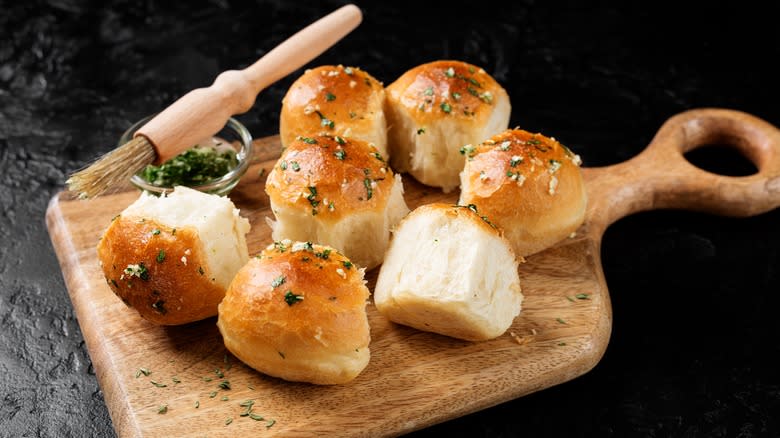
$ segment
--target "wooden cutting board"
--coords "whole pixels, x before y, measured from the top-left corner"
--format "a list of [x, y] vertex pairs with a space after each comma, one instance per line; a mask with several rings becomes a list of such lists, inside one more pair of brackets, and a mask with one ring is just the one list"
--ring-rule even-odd
[[[372, 343], [370, 365], [351, 383], [334, 387], [285, 382], [256, 372], [226, 352], [214, 318], [180, 327], [157, 327], [141, 319], [134, 310], [126, 307], [109, 289], [98, 266], [95, 247], [109, 221], [140, 195], [133, 189], [87, 201], [77, 200], [63, 192], [52, 198], [45, 219], [115, 429], [120, 437], [223, 436], [396, 436], [480, 410], [572, 379], [594, 368], [607, 347], [612, 323], [610, 300], [600, 262], [600, 240], [608, 225], [633, 212], [664, 208], [690, 209], [732, 216], [751, 216], [780, 207], [780, 130], [748, 114], [722, 109], [698, 109], [678, 115], [666, 121], [648, 148], [630, 161], [608, 167], [583, 169], [589, 196], [587, 219], [576, 235], [541, 253], [530, 257], [519, 269], [525, 299], [522, 311], [506, 334], [487, 342], [465, 342], [393, 324], [368, 305]], [[264, 218], [271, 216], [263, 182], [280, 151], [278, 136], [255, 141], [254, 163], [230, 197], [253, 226], [247, 240], [252, 255], [272, 241]], [[745, 177], [725, 177], [709, 173], [689, 164], [681, 154], [705, 144], [731, 144], [757, 165], [759, 173]], [[456, 203], [457, 193], [445, 195], [404, 175], [405, 196], [410, 208], [436, 201]], [[242, 414], [246, 400], [254, 400], [252, 412], [263, 417], [262, 421]], [[369, 288], [373, 290], [377, 269], [368, 273]], [[218, 386], [227, 379], [230, 390]]]

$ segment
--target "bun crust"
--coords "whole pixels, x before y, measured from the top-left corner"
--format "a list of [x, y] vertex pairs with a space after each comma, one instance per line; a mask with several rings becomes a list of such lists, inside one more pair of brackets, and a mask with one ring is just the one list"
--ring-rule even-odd
[[420, 65], [409, 70], [386, 88], [386, 111], [388, 119], [388, 146], [393, 168], [400, 172], [408, 172], [424, 184], [441, 187], [448, 192], [459, 185], [458, 174], [462, 170], [464, 158], [458, 151], [465, 144], [479, 142], [490, 136], [507, 128], [511, 109], [508, 93], [492, 77], [479, 67], [459, 61], [443, 60]]
[[339, 384], [351, 381], [366, 367], [370, 358], [369, 346], [370, 332], [365, 308], [370, 294], [363, 279], [364, 273], [341, 254], [329, 247], [288, 240], [274, 243], [248, 262], [236, 275], [219, 307], [218, 326], [228, 349], [246, 364], [263, 373], [291, 381], [299, 381], [317, 384]]
[[326, 136], [298, 137], [286, 148], [267, 178], [266, 189], [276, 221], [270, 222], [275, 240], [288, 239], [323, 243], [337, 248], [362, 267], [371, 268], [380, 264], [388, 243], [390, 230], [408, 211], [403, 196], [403, 189], [400, 176], [395, 176], [378, 151], [361, 140]]
[[408, 215], [398, 226], [379, 274], [374, 294], [374, 301], [378, 311], [392, 321], [419, 329], [461, 339], [476, 341], [491, 339], [501, 335], [509, 328], [521, 309], [522, 296], [518, 272], [518, 263], [510, 244], [490, 222], [471, 208], [436, 203], [421, 206]]
[[298, 136], [333, 135], [360, 139], [373, 144], [386, 159], [387, 157], [387, 126], [384, 111], [385, 90], [382, 83], [366, 72], [356, 67], [349, 67], [327, 65], [308, 70], [292, 84], [282, 102], [280, 118], [280, 133], [282, 145], [286, 147]]
[[585, 187], [579, 166], [580, 158], [559, 142], [551, 138], [518, 129], [505, 131], [474, 147], [464, 148], [468, 159], [461, 175], [461, 190], [460, 203], [464, 205], [473, 204], [503, 230], [519, 256], [527, 256], [547, 248], [568, 236], [578, 228], [584, 220], [587, 201]]
[[152, 220], [140, 221], [118, 217], [111, 224], [98, 245], [98, 256], [109, 286], [120, 299], [150, 322], [160, 325], [179, 325], [216, 315], [217, 306], [224, 296], [225, 289], [218, 286], [207, 264], [201, 257], [203, 251], [195, 228], [177, 228], [174, 235], [172, 229]]
[[227, 198], [202, 193], [178, 186], [168, 197], [159, 198], [153, 195], [143, 194], [112, 221], [97, 245], [98, 259], [109, 287], [124, 303], [133, 308], [146, 320], [159, 325], [180, 325], [217, 315], [217, 306], [224, 296], [227, 287], [235, 272], [249, 259], [244, 235], [249, 231], [249, 224]]

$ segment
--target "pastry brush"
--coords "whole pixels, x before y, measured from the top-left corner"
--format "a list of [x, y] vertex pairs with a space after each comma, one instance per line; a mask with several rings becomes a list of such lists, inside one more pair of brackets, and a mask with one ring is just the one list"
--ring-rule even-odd
[[147, 165], [162, 163], [175, 156], [204, 138], [220, 130], [231, 116], [248, 112], [260, 91], [314, 59], [357, 27], [363, 19], [359, 7], [350, 4], [342, 7], [314, 22], [287, 39], [250, 66], [242, 70], [232, 70], [221, 73], [211, 86], [190, 91], [161, 112], [136, 132], [132, 140], [106, 154], [89, 166], [71, 175], [67, 182], [69, 189], [83, 198], [98, 196], [113, 186], [124, 182]]

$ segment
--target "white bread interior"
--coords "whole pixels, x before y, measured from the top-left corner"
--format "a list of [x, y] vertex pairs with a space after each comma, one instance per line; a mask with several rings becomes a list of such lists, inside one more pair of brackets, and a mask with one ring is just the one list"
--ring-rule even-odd
[[378, 311], [392, 321], [419, 329], [461, 339], [477, 341], [498, 337], [506, 331], [520, 312], [522, 300], [517, 261], [509, 243], [486, 224], [476, 223], [483, 220], [476, 215], [448, 214], [448, 209], [464, 207], [443, 206], [439, 208], [424, 206], [409, 214], [398, 226], [379, 274], [373, 297]]
[[206, 258], [208, 267], [217, 285], [223, 289], [227, 288], [236, 273], [248, 260], [248, 250], [245, 236], [250, 230], [249, 220], [240, 216], [239, 211], [229, 198], [200, 192], [183, 186], [179, 186], [166, 196], [155, 196], [145, 192], [121, 213], [124, 218], [136, 217], [155, 220], [161, 224], [172, 228], [192, 226], [197, 230], [202, 246], [202, 255]]
[[[506, 93], [495, 93], [494, 106], [483, 125], [464, 123], [461, 119], [444, 115], [434, 122], [425, 122], [418, 119], [418, 112], [397, 105], [388, 105], [387, 110], [389, 123], [393, 127], [388, 131], [395, 146], [391, 156], [393, 168], [398, 172], [407, 172], [424, 184], [441, 188], [447, 194], [460, 185], [459, 175], [463, 168], [466, 157], [460, 153], [460, 148], [468, 144], [476, 144], [507, 128], [511, 112], [510, 99]], [[417, 133], [421, 126], [425, 126], [423, 135]]]
[[300, 241], [310, 241], [330, 246], [345, 254], [355, 263], [364, 268], [371, 269], [381, 264], [390, 239], [390, 231], [409, 211], [404, 199], [402, 179], [399, 174], [395, 174], [393, 184], [385, 206], [380, 210], [366, 210], [349, 212], [334, 220], [324, 217], [324, 215], [312, 216], [309, 210], [277, 205], [271, 198], [271, 208], [277, 220], [266, 217], [267, 224], [271, 227], [273, 240], [290, 239]]

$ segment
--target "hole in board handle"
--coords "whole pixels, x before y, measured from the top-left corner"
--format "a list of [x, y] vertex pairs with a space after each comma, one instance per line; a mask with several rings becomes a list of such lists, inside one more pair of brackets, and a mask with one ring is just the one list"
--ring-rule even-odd
[[717, 143], [718, 144], [706, 144], [700, 145], [685, 153], [684, 156], [688, 162], [701, 169], [719, 175], [736, 177], [753, 175], [758, 172], [757, 165], [749, 159], [734, 145]]

